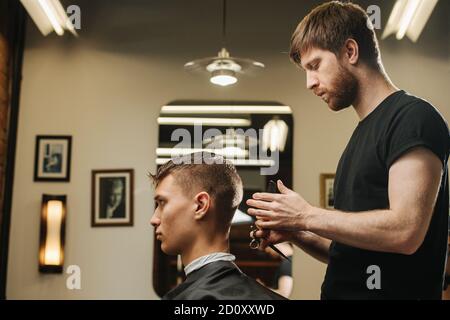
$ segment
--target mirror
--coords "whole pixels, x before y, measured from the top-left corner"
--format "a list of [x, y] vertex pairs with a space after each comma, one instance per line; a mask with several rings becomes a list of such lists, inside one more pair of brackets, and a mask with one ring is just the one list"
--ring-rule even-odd
[[[159, 139], [156, 163], [158, 167], [174, 156], [200, 151], [207, 151], [222, 155], [228, 160], [234, 163], [243, 182], [244, 197], [233, 219], [230, 237], [230, 252], [236, 256], [236, 263], [243, 272], [272, 288], [276, 288], [278, 282], [273, 280], [279, 272], [282, 261], [277, 255], [253, 249], [249, 247], [249, 234], [252, 220], [246, 213], [248, 208], [245, 202], [256, 192], [265, 191], [270, 180], [281, 179], [286, 186], [292, 189], [293, 129], [293, 119], [290, 107], [277, 102], [221, 101], [174, 101], [162, 107], [158, 120], [159, 128]], [[183, 281], [184, 274], [180, 259], [166, 255], [161, 251], [159, 242], [154, 240], [154, 265], [153, 280], [155, 292], [161, 296]]]

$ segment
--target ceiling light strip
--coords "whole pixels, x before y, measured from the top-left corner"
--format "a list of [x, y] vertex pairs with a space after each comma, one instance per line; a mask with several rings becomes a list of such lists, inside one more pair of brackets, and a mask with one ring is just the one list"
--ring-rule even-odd
[[184, 117], [159, 117], [157, 121], [159, 125], [194, 125], [217, 126], [239, 126], [246, 127], [251, 125], [251, 121], [249, 119], [231, 118], [206, 118]]
[[38, 0], [39, 3], [41, 7], [47, 16], [50, 22], [56, 33], [60, 36], [64, 34], [64, 30], [61, 26], [57, 19], [55, 10], [51, 4], [47, 1], [49, 0]]
[[408, 2], [405, 8], [402, 18], [400, 22], [400, 26], [396, 36], [397, 39], [400, 40], [404, 37], [419, 7], [421, 0], [408, 0]]
[[163, 114], [209, 114], [213, 113], [220, 114], [236, 114], [243, 113], [266, 114], [290, 114], [293, 112], [289, 106], [269, 106], [247, 105], [167, 105], [162, 107], [161, 112]]
[[[274, 160], [259, 159], [261, 160], [253, 159], [225, 159], [228, 161], [232, 163], [233, 165], [238, 166], [253, 166], [268, 167], [276, 165]], [[156, 160], [156, 164], [158, 165], [162, 165], [172, 159], [169, 158], [157, 158]]]
[[178, 155], [184, 155], [193, 153], [198, 152], [205, 152], [214, 153], [218, 155], [231, 157], [235, 156], [244, 157], [248, 155], [248, 151], [241, 148], [235, 147], [227, 147], [223, 148], [157, 148], [156, 151], [157, 156], [168, 156], [170, 157]]

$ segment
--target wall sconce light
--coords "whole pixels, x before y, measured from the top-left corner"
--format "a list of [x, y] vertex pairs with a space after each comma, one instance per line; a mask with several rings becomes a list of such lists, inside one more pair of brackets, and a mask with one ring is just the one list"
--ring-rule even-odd
[[42, 206], [40, 224], [40, 239], [39, 262], [39, 271], [45, 273], [63, 273], [64, 255], [65, 231], [66, 211], [66, 195], [50, 195], [44, 194], [42, 198]]

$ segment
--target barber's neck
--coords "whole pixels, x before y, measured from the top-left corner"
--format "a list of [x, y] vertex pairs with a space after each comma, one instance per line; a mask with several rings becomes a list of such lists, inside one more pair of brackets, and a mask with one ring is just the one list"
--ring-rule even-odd
[[373, 111], [374, 111], [379, 104], [391, 94], [399, 90], [392, 82], [383, 69], [380, 71], [371, 69], [367, 67], [367, 69], [362, 72], [358, 78], [359, 84], [359, 93], [353, 104], [353, 106], [360, 120], [361, 121]]
[[193, 261], [198, 258], [210, 254], [220, 252], [229, 253], [229, 244], [228, 235], [213, 235], [215, 236], [200, 235], [182, 252], [180, 254], [183, 265], [186, 266]]

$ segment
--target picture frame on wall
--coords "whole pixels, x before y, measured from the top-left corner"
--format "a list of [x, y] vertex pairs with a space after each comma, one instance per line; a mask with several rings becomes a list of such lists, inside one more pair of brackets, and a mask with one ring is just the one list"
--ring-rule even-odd
[[334, 184], [335, 174], [329, 173], [324, 174], [326, 173], [320, 175], [320, 204], [322, 208], [329, 209], [334, 209]]
[[133, 192], [134, 184], [134, 169], [114, 169], [112, 170], [92, 170], [92, 195], [91, 204], [92, 208], [91, 219], [91, 227], [97, 227], [126, 226], [133, 226], [133, 204], [134, 196]]
[[63, 135], [36, 135], [34, 170], [34, 181], [63, 182], [70, 182], [72, 137]]

